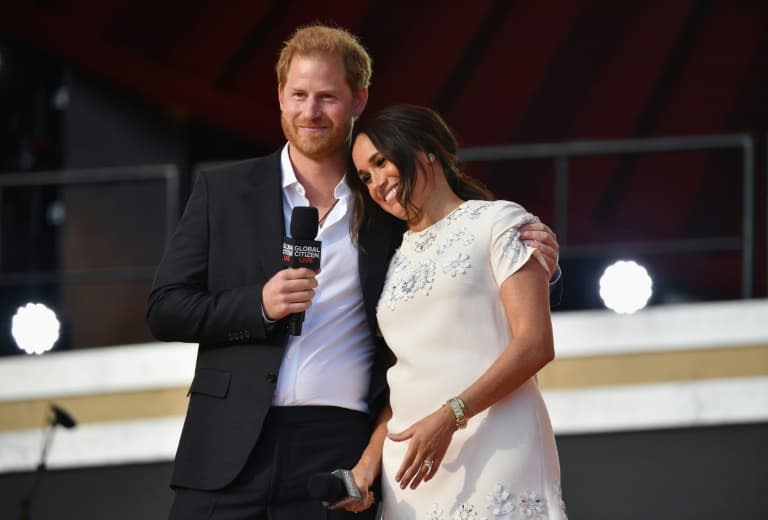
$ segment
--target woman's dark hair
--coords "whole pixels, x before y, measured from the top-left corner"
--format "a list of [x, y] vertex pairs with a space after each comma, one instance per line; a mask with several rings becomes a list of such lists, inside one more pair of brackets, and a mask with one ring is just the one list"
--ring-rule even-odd
[[[477, 199], [493, 200], [493, 195], [481, 182], [466, 175], [460, 166], [457, 154], [457, 141], [449, 128], [439, 114], [427, 107], [412, 105], [397, 105], [385, 109], [355, 125], [351, 138], [352, 146], [359, 134], [365, 134], [371, 141], [379, 153], [398, 168], [400, 176], [397, 199], [409, 215], [418, 215], [419, 208], [415, 207], [411, 199], [416, 180], [418, 163], [417, 152], [432, 154], [442, 167], [449, 185], [457, 196], [465, 200]], [[347, 182], [354, 196], [354, 207], [351, 225], [352, 236], [356, 240], [359, 231], [375, 209], [375, 203], [369, 198], [367, 186], [361, 181], [351, 158], [351, 145], [348, 153]]]

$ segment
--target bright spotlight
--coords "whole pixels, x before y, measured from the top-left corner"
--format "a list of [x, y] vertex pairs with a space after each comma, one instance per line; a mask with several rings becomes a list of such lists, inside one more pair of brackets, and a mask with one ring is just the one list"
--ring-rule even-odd
[[37, 303], [27, 303], [24, 307], [19, 307], [12, 319], [12, 335], [18, 346], [28, 354], [41, 354], [52, 349], [59, 337], [60, 323], [55, 313], [43, 304]]
[[617, 261], [606, 269], [599, 281], [600, 289], [599, 293], [606, 307], [618, 313], [625, 314], [631, 314], [645, 307], [652, 293], [652, 280], [644, 267], [633, 261]]

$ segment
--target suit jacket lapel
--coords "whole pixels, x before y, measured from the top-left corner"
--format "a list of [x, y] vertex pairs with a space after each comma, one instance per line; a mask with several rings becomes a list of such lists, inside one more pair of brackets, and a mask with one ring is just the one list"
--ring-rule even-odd
[[248, 181], [253, 190], [250, 196], [253, 206], [251, 227], [254, 231], [254, 238], [266, 280], [271, 277], [282, 268], [282, 243], [285, 233], [285, 226], [283, 208], [282, 179], [280, 161], [280, 149], [252, 167]]

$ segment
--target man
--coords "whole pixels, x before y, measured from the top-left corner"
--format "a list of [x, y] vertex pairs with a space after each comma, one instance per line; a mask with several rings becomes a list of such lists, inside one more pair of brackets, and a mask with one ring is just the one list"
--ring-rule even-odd
[[[199, 342], [197, 365], [171, 483], [176, 492], [171, 519], [301, 519], [353, 517], [374, 518], [373, 494], [364, 489], [364, 501], [345, 510], [329, 511], [307, 495], [307, 479], [315, 473], [353, 467], [361, 457], [386, 398], [385, 371], [390, 361], [388, 349], [376, 332], [375, 309], [390, 257], [399, 243], [403, 225], [383, 213], [360, 232], [357, 246], [348, 235], [352, 200], [344, 180], [346, 144], [353, 123], [366, 106], [372, 61], [355, 37], [343, 30], [324, 26], [300, 28], [283, 47], [277, 67], [281, 122], [288, 144], [272, 155], [201, 172], [157, 273], [149, 299], [147, 318], [151, 331], [160, 340]], [[281, 265], [281, 248], [294, 206], [317, 206], [321, 222], [318, 239], [322, 241], [322, 269], [318, 274], [308, 269], [284, 269]], [[537, 243], [554, 270], [558, 246], [548, 227], [538, 224], [524, 237]], [[288, 337], [284, 323], [290, 314], [306, 312], [301, 336]]]

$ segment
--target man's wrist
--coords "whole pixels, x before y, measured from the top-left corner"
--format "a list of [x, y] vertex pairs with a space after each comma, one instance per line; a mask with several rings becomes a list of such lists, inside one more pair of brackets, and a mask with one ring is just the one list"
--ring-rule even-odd
[[277, 321], [278, 320], [273, 320], [268, 317], [264, 308], [262, 304], [261, 309], [262, 318], [264, 323], [264, 325], [268, 328], [269, 328], [274, 325]]

